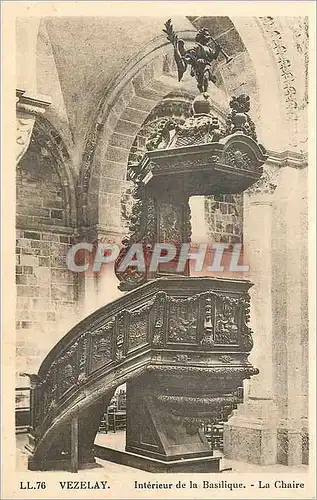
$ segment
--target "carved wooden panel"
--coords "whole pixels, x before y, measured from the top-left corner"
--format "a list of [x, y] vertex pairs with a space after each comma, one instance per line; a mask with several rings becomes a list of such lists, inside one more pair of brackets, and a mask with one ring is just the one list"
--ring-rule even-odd
[[70, 351], [60, 360], [58, 370], [58, 385], [59, 397], [63, 396], [63, 394], [76, 384], [78, 375], [78, 347], [77, 343], [71, 351]]
[[45, 419], [45, 418], [49, 413], [56, 405], [57, 389], [57, 374], [56, 369], [54, 366], [51, 371], [50, 376], [45, 379], [41, 387], [41, 404], [40, 402], [41, 416], [40, 421]]
[[94, 371], [112, 361], [113, 349], [114, 328], [115, 324], [114, 320], [113, 320], [103, 325], [96, 330], [91, 333], [92, 344], [91, 353], [91, 371]]
[[168, 243], [176, 245], [182, 243], [182, 238], [183, 206], [179, 204], [174, 204], [165, 202], [159, 203], [159, 219], [160, 237], [159, 241], [162, 243]]
[[168, 332], [168, 341], [170, 342], [195, 344], [197, 341], [198, 309], [198, 296], [186, 299], [179, 299], [169, 298]]
[[215, 332], [214, 339], [216, 344], [239, 344], [239, 316], [241, 304], [240, 299], [227, 296], [217, 297], [216, 306], [216, 319]]
[[130, 318], [128, 341], [129, 350], [139, 347], [147, 343], [148, 327], [149, 321], [149, 317], [147, 312], [143, 313], [135, 314]]

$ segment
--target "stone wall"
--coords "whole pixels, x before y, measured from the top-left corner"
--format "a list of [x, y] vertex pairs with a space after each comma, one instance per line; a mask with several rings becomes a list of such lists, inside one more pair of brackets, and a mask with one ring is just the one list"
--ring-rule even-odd
[[228, 244], [242, 243], [243, 239], [243, 195], [220, 194], [220, 195], [209, 196], [205, 198], [205, 214], [208, 227], [208, 237], [212, 242], [219, 243], [230, 243]]
[[65, 193], [57, 167], [50, 155], [44, 152], [35, 137], [25, 155], [17, 167], [16, 186], [17, 190], [16, 233], [16, 280], [17, 292], [16, 315], [18, 371], [23, 372], [37, 371], [40, 362], [48, 351], [67, 330], [75, 314], [78, 295], [77, 276], [66, 268], [66, 255], [73, 241], [72, 228], [68, 226]]

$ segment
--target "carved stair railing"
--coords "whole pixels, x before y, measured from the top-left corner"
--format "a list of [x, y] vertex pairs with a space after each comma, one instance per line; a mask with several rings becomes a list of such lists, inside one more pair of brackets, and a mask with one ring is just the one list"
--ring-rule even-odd
[[[251, 331], [247, 324], [249, 315], [249, 282], [245, 281], [202, 278], [171, 277], [157, 279], [142, 286], [100, 309], [73, 328], [53, 349], [42, 363], [32, 391], [32, 423], [29, 448], [32, 453], [29, 463], [30, 469], [69, 468], [71, 460], [71, 427], [73, 419], [77, 417], [80, 430], [79, 443], [79, 464], [94, 463], [93, 444], [101, 416], [116, 387], [146, 373], [151, 388], [150, 378], [154, 376], [157, 380], [156, 403], [169, 407], [169, 413], [183, 424], [199, 427], [199, 421], [194, 416], [201, 405], [201, 412], [214, 413], [219, 405], [232, 399], [231, 394], [240, 382], [258, 372], [247, 360], [252, 344]], [[187, 393], [178, 394], [177, 381], [187, 380], [192, 389]], [[176, 382], [171, 384], [168, 394], [162, 390], [165, 377]], [[127, 449], [133, 449], [133, 437], [127, 436]], [[215, 396], [221, 384], [221, 398]]]

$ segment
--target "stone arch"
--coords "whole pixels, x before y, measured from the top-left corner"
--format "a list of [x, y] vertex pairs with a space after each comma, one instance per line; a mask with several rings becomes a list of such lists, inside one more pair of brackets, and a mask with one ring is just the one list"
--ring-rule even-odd
[[59, 179], [59, 183], [61, 188], [65, 214], [64, 219], [65, 226], [75, 228], [77, 225], [77, 207], [75, 185], [73, 175], [73, 170], [70, 156], [62, 138], [58, 132], [44, 116], [38, 116], [35, 122], [30, 143], [29, 150], [36, 149], [43, 159], [48, 161], [57, 174]]

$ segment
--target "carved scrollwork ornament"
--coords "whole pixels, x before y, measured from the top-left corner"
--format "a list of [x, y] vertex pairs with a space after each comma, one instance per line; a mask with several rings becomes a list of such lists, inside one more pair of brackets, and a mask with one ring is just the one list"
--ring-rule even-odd
[[41, 116], [45, 111], [45, 110], [50, 104], [49, 98], [45, 96], [33, 96], [27, 93], [25, 90], [17, 89], [16, 92], [16, 161], [17, 165], [27, 150], [30, 142], [35, 121], [37, 116]]
[[280, 72], [280, 77], [282, 82], [282, 86], [285, 96], [286, 106], [286, 110], [289, 120], [295, 122], [298, 120], [298, 112], [297, 91], [295, 85], [295, 77], [288, 54], [287, 45], [285, 42], [283, 34], [276, 18], [271, 16], [268, 16], [259, 18], [265, 31], [269, 36], [270, 43], [271, 43]]
[[[148, 276], [151, 256], [151, 252], [157, 238], [157, 210], [155, 200], [147, 195], [143, 185], [136, 178], [134, 187], [131, 192], [134, 201], [132, 205], [131, 213], [128, 224], [129, 234], [122, 239], [123, 247], [115, 263], [115, 273], [120, 282], [119, 289], [124, 290], [132, 289], [144, 283]], [[141, 258], [144, 258], [144, 270], [137, 269], [137, 266], [131, 266], [131, 256], [128, 252], [133, 250], [132, 245], [135, 243], [142, 245], [143, 251]], [[128, 259], [130, 265], [126, 265]]]
[[153, 334], [152, 339], [152, 345], [157, 346], [164, 346], [164, 318], [166, 299], [167, 296], [165, 292], [158, 292], [155, 297], [154, 314]]
[[222, 363], [226, 363], [226, 364], [230, 363], [230, 365], [233, 361], [233, 358], [231, 356], [227, 355], [223, 355], [218, 358]]
[[229, 165], [231, 165], [238, 169], [253, 170], [252, 163], [252, 159], [248, 153], [235, 146], [231, 146], [229, 149], [224, 152], [224, 162]]
[[191, 360], [191, 358], [190, 356], [186, 354], [179, 353], [173, 356], [173, 360], [176, 362], [185, 363]]
[[16, 145], [17, 149], [16, 158], [17, 165], [27, 150], [29, 146], [35, 120], [35, 116], [30, 115], [30, 116], [18, 114], [16, 120]]

